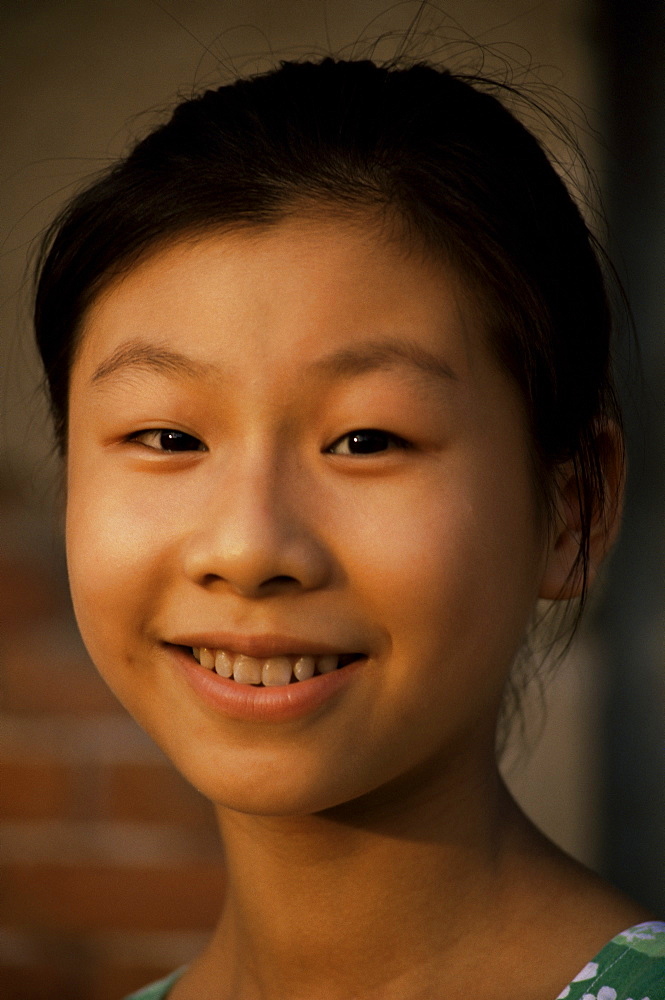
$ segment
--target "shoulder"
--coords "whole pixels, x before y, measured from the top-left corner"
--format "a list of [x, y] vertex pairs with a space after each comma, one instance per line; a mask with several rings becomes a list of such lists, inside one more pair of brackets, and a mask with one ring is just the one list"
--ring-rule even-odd
[[560, 994], [557, 1000], [665, 1000], [665, 922], [647, 921], [636, 925], [616, 935], [578, 974], [575, 978]]
[[172, 987], [185, 970], [181, 968], [168, 976], [160, 980], [149, 985], [125, 998], [125, 1000], [164, 1000]]

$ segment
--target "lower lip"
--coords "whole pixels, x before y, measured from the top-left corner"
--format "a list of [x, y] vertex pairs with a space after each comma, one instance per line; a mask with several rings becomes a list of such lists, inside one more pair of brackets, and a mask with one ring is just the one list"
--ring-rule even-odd
[[203, 667], [182, 647], [170, 645], [169, 649], [173, 652], [176, 664], [188, 684], [204, 702], [229, 718], [250, 721], [285, 722], [297, 719], [314, 712], [345, 689], [366, 659], [361, 659], [328, 673], [283, 686], [267, 687], [243, 684], [220, 676], [213, 671]]

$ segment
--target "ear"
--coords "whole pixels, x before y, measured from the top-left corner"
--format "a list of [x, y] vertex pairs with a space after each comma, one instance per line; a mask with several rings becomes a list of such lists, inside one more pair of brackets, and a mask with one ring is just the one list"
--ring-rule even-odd
[[[584, 583], [582, 565], [575, 565], [582, 542], [582, 522], [579, 491], [574, 465], [571, 460], [561, 466], [557, 478], [555, 514], [548, 547], [547, 557], [539, 594], [541, 598], [553, 600], [571, 599], [581, 595]], [[607, 422], [598, 429], [595, 439], [595, 446], [599, 459], [604, 482], [604, 500], [595, 497], [591, 518], [589, 543], [588, 587], [593, 583], [599, 567], [615, 541], [620, 525], [625, 474], [623, 438], [620, 428], [613, 422]]]

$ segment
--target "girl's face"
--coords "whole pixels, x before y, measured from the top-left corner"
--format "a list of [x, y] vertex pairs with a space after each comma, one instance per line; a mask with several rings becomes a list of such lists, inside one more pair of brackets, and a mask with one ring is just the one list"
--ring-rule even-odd
[[[454, 759], [490, 761], [500, 693], [535, 604], [547, 559], [547, 531], [534, 488], [527, 429], [517, 390], [491, 357], [479, 317], [451, 271], [387, 243], [370, 225], [300, 219], [273, 227], [183, 240], [158, 251], [99, 296], [88, 315], [71, 384], [67, 540], [72, 592], [82, 634], [94, 661], [118, 697], [192, 782], [214, 801], [245, 812], [284, 814], [318, 811], [380, 788], [387, 794], [405, 776], [415, 788], [427, 773], [443, 776]], [[226, 651], [218, 660], [252, 672], [269, 658], [267, 680], [281, 680], [301, 655], [301, 670], [342, 662], [335, 671], [273, 688], [220, 677], [193, 659], [191, 646]]]

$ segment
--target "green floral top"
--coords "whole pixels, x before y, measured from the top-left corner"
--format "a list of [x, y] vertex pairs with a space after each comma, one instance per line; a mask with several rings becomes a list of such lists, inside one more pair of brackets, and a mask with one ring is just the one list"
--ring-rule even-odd
[[[559, 995], [555, 1000], [665, 1000], [665, 922], [646, 922], [631, 928], [617, 935], [577, 975], [574, 979]], [[125, 1000], [165, 1000], [171, 988], [185, 969], [180, 969], [168, 977], [131, 995]]]
[[560, 994], [557, 1000], [665, 1000], [665, 922], [647, 922], [635, 926], [615, 936], [590, 963], [586, 965]]

